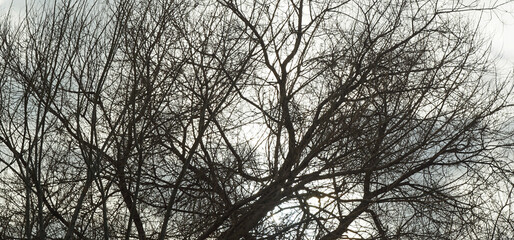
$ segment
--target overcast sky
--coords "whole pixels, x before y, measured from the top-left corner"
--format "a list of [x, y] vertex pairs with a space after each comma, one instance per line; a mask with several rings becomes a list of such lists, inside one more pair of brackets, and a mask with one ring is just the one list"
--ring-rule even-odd
[[[501, 57], [500, 66], [505, 72], [510, 72], [514, 67], [514, 0], [512, 3], [501, 6], [500, 9], [493, 12], [486, 12], [480, 16], [477, 12], [471, 13], [475, 20], [480, 19], [481, 23], [481, 30], [484, 31], [486, 37], [490, 38], [492, 45], [492, 55]], [[0, 0], [0, 16], [4, 16], [11, 3], [14, 15], [12, 16], [19, 17], [19, 12], [23, 12], [25, 1], [32, 2], [30, 1], [42, 2], [45, 0]], [[482, 2], [482, 4], [486, 6], [499, 1], [483, 0], [477, 0]], [[476, 1], [474, 0], [464, 0], [467, 1]], [[511, 0], [502, 0], [505, 1], [513, 1]]]
[[482, 30], [487, 34], [486, 37], [490, 37], [492, 42], [492, 49], [493, 53], [498, 55], [503, 59], [502, 63], [512, 70], [514, 66], [514, 3], [501, 7], [501, 11], [494, 12], [489, 14], [484, 14], [482, 22]]

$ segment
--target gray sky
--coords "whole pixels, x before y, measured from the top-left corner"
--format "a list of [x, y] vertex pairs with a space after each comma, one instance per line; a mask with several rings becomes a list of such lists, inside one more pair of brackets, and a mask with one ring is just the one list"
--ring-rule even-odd
[[[497, 11], [484, 13], [481, 17], [478, 12], [470, 12], [471, 19], [477, 20], [480, 19], [481, 23], [480, 29], [484, 32], [484, 37], [491, 38], [492, 56], [500, 58], [499, 67], [504, 70], [501, 72], [511, 72], [514, 68], [514, 1], [500, 7]], [[4, 16], [8, 8], [12, 3], [12, 14], [15, 18], [20, 16], [20, 12], [24, 11], [25, 2], [42, 2], [45, 0], [0, 0], [0, 16]], [[486, 6], [502, 1], [478, 0], [467, 0], [465, 1], [479, 2], [479, 5]], [[505, 1], [513, 1], [511, 0], [502, 0]]]
[[500, 7], [501, 11], [497, 11], [496, 14], [484, 14], [482, 17], [482, 30], [486, 35], [484, 36], [491, 38], [492, 44], [492, 50], [493, 54], [500, 56], [502, 60], [500, 64], [505, 65], [509, 65], [510, 71], [514, 66], [514, 3], [513, 3]]

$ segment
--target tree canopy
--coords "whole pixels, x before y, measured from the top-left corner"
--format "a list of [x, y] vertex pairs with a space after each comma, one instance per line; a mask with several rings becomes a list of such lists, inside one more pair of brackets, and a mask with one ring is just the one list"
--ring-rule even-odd
[[478, 20], [469, 18], [501, 8], [503, 1], [486, 7], [475, 1], [399, 0], [147, 0], [71, 1], [57, 0], [28, 4], [21, 19], [9, 13], [0, 24], [0, 239], [437, 239], [494, 239], [514, 236], [512, 196], [514, 175], [510, 148], [512, 144], [512, 79], [499, 74]]

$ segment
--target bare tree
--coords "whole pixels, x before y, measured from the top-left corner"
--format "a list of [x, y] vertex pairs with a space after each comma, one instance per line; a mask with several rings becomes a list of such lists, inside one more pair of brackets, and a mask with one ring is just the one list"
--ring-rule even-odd
[[0, 193], [0, 238], [45, 239], [457, 239], [494, 239], [500, 236], [512, 236], [512, 163], [508, 152], [511, 141], [511, 83], [499, 75], [477, 22], [467, 18], [469, 12], [496, 11], [504, 2], [486, 7], [477, 2], [423, 0], [288, 1], [244, 0], [151, 1], [120, 0], [103, 2], [89, 1], [51, 1], [27, 6], [23, 20], [3, 19], [0, 30]]

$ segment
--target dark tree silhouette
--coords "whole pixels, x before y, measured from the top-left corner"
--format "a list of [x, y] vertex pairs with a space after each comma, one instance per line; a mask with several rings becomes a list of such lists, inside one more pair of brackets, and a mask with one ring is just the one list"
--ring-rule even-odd
[[400, 0], [287, 0], [148, 0], [72, 1], [59, 0], [29, 4], [20, 19], [5, 16], [0, 27], [0, 239], [412, 239], [491, 239], [514, 236], [512, 197], [513, 166], [509, 150], [512, 142], [511, 79], [500, 75], [476, 21], [468, 17], [498, 11], [504, 2], [485, 7], [474, 1]]

